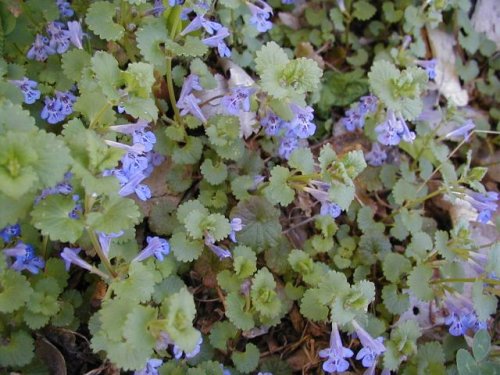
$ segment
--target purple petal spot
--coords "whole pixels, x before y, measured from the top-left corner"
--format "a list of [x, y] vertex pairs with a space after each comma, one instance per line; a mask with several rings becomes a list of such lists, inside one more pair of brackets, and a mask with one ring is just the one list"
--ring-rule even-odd
[[23, 92], [24, 98], [24, 102], [27, 104], [32, 104], [39, 99], [41, 95], [40, 91], [36, 89], [38, 84], [34, 81], [27, 79], [25, 76], [22, 80], [15, 80], [9, 81], [15, 85]]
[[27, 54], [27, 57], [30, 59], [42, 62], [46, 60], [48, 56], [56, 53], [55, 49], [50, 46], [48, 38], [45, 37], [39, 34], [36, 35], [35, 41], [30, 49]]
[[45, 105], [41, 113], [41, 118], [46, 120], [50, 124], [55, 124], [64, 120], [65, 116], [63, 112], [62, 113], [63, 106], [61, 102], [57, 97], [53, 98], [49, 97], [45, 97], [44, 101]]
[[255, 89], [248, 87], [235, 87], [231, 89], [231, 94], [222, 98], [221, 104], [230, 115], [238, 116], [241, 110], [248, 112], [250, 109], [250, 98], [253, 93]]

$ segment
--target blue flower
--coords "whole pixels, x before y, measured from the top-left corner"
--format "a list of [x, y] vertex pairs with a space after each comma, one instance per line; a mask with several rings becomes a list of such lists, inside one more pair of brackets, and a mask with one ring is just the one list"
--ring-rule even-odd
[[458, 128], [450, 132], [445, 135], [445, 138], [449, 139], [452, 138], [458, 138], [463, 137], [467, 141], [470, 135], [470, 131], [474, 129], [475, 127], [473, 120], [467, 119], [464, 124]]
[[335, 219], [336, 218], [340, 215], [342, 210], [339, 205], [336, 204], [332, 202], [324, 201], [321, 206], [320, 213], [320, 215], [326, 216], [330, 216]]
[[147, 11], [146, 14], [147, 15], [151, 14], [152, 15], [155, 17], [157, 17], [161, 16], [166, 9], [167, 8], [163, 5], [163, 1], [161, 0], [154, 0], [153, 8]]
[[207, 247], [216, 255], [221, 259], [233, 257], [230, 251], [219, 246], [215, 245], [215, 239], [210, 235], [206, 235], [205, 238], [204, 242]]
[[76, 21], [71, 21], [67, 23], [68, 33], [69, 38], [71, 43], [76, 47], [80, 49], [84, 49], [83, 48], [82, 42], [84, 34], [82, 30], [80, 22]]
[[374, 339], [369, 333], [365, 330], [353, 319], [352, 323], [356, 331], [356, 333], [363, 347], [356, 356], [356, 360], [362, 360], [363, 367], [374, 367], [378, 358], [386, 349], [383, 343], [383, 337], [378, 337]]
[[387, 153], [381, 148], [379, 143], [374, 143], [373, 142], [371, 151], [366, 154], [365, 158], [368, 164], [375, 167], [380, 166], [386, 161], [387, 157]]
[[38, 274], [39, 271], [45, 267], [45, 263], [43, 259], [39, 257], [35, 256], [35, 252], [33, 246], [26, 244], [21, 241], [19, 241], [14, 248], [3, 249], [3, 253], [8, 256], [15, 257], [15, 261], [11, 264], [10, 268], [16, 271], [20, 272], [26, 270], [34, 274]]
[[154, 358], [148, 360], [144, 368], [138, 371], [134, 371], [134, 375], [159, 375], [158, 369], [163, 363], [164, 362], [160, 359], [154, 359]]
[[65, 116], [66, 116], [70, 115], [73, 111], [73, 105], [76, 101], [76, 97], [70, 92], [69, 91], [65, 92], [56, 91], [56, 99], [61, 103], [61, 107], [60, 112]]
[[48, 56], [57, 53], [49, 44], [49, 39], [39, 34], [36, 35], [35, 41], [30, 49], [27, 54], [27, 57], [30, 59], [42, 62], [46, 60]]
[[472, 206], [472, 207], [478, 211], [477, 221], [484, 224], [488, 223], [491, 219], [494, 212], [496, 212], [498, 205], [499, 194], [495, 192], [491, 191], [484, 194], [475, 192], [471, 192], [465, 195], [465, 200], [469, 202]]
[[15, 224], [13, 225], [8, 225], [4, 227], [4, 228], [0, 230], [0, 236], [4, 242], [4, 243], [8, 243], [9, 242], [15, 237], [19, 237], [21, 233], [21, 228], [19, 224]]
[[328, 359], [323, 363], [323, 370], [330, 373], [337, 372], [342, 372], [346, 371], [350, 367], [349, 362], [344, 358], [351, 358], [354, 354], [349, 348], [343, 347], [338, 328], [336, 323], [332, 323], [332, 330], [330, 340], [330, 347], [324, 349], [319, 352], [319, 357]]
[[250, 109], [250, 98], [253, 93], [255, 89], [248, 87], [241, 86], [239, 87], [235, 87], [231, 89], [231, 94], [222, 98], [221, 104], [230, 115], [238, 116], [241, 110], [248, 112]]
[[101, 248], [103, 252], [107, 257], [109, 256], [109, 252], [112, 239], [121, 237], [124, 233], [124, 231], [121, 231], [117, 233], [111, 233], [107, 234], [103, 232], [96, 232], [98, 236], [98, 238]]
[[288, 133], [281, 139], [278, 151], [279, 156], [283, 158], [288, 160], [291, 154], [295, 149], [299, 147], [299, 141], [297, 137], [294, 133], [290, 132], [286, 132]]
[[47, 27], [47, 31], [50, 37], [49, 46], [53, 49], [58, 53], [61, 54], [67, 51], [70, 45], [70, 35], [69, 31], [63, 28], [65, 25], [59, 22], [50, 22]]
[[378, 99], [376, 96], [372, 95], [367, 95], [369, 96], [364, 96], [360, 98], [360, 101], [358, 105], [359, 109], [359, 112], [364, 115], [376, 112], [378, 105]]
[[203, 39], [202, 42], [206, 45], [210, 47], [217, 47], [220, 57], [231, 57], [231, 52], [225, 43], [223, 39], [230, 35], [229, 30], [225, 27], [218, 29], [216, 34], [210, 37]]
[[417, 64], [423, 68], [424, 68], [428, 75], [429, 79], [434, 80], [436, 77], [436, 72], [437, 62], [434, 58], [430, 60], [417, 60]]
[[341, 120], [347, 131], [354, 131], [357, 129], [362, 129], [365, 123], [365, 119], [368, 114], [373, 113], [377, 110], [378, 104], [378, 100], [376, 96], [371, 95], [361, 97], [359, 103], [354, 107], [348, 110], [345, 115]]
[[203, 339], [204, 338], [200, 337], [195, 347], [191, 352], [187, 353], [186, 353], [176, 345], [174, 343], [173, 350], [174, 358], [178, 360], [179, 359], [185, 354], [185, 358], [188, 359], [193, 358], [197, 355], [198, 355], [201, 349], [201, 344], [203, 343]]
[[181, 92], [179, 97], [179, 101], [181, 101], [186, 95], [191, 94], [193, 90], [200, 91], [203, 89], [199, 81], [199, 76], [195, 74], [189, 74], [184, 81], [182, 87]]
[[74, 11], [73, 11], [69, 2], [65, 0], [56, 0], [56, 4], [59, 10], [60, 16], [63, 17], [70, 17], [74, 15]]
[[292, 111], [296, 116], [290, 121], [290, 127], [293, 132], [300, 138], [305, 139], [314, 134], [316, 129], [316, 125], [312, 121], [314, 118], [313, 111], [312, 107], [308, 107], [302, 108], [292, 103], [291, 107]]
[[479, 321], [475, 312], [474, 306], [470, 300], [461, 294], [455, 293], [454, 294], [446, 293], [447, 299], [445, 300], [445, 304], [448, 310], [449, 314], [445, 319], [444, 323], [449, 326], [449, 333], [454, 336], [461, 336], [466, 334], [469, 329], [473, 330], [475, 332], [481, 329], [486, 329], [486, 322]]
[[269, 20], [273, 12], [272, 8], [266, 2], [262, 0], [257, 0], [256, 3], [260, 6], [250, 3], [246, 3], [252, 15], [250, 19], [250, 23], [260, 32], [265, 32], [271, 29], [273, 25]]
[[41, 113], [41, 118], [46, 120], [50, 124], [55, 124], [60, 122], [64, 120], [65, 116], [62, 112], [63, 106], [61, 102], [57, 97], [53, 98], [49, 97], [45, 97], [45, 105]]
[[38, 84], [34, 81], [28, 79], [25, 77], [21, 80], [15, 80], [9, 81], [13, 84], [19, 88], [23, 92], [24, 98], [24, 102], [27, 104], [32, 104], [39, 99], [41, 95], [40, 91], [36, 89]]
[[392, 110], [388, 110], [387, 113], [386, 120], [375, 128], [375, 130], [378, 134], [377, 138], [380, 143], [384, 145], [396, 145], [403, 141], [410, 143], [412, 143], [415, 138], [415, 133], [411, 132], [408, 127], [404, 119], [400, 115], [396, 116]]
[[61, 253], [60, 255], [61, 257], [64, 261], [66, 270], [69, 271], [71, 264], [77, 265], [78, 266], [89, 271], [93, 271], [93, 267], [88, 263], [79, 257], [78, 254], [81, 250], [80, 248], [71, 248], [65, 247]]
[[232, 242], [236, 243], [237, 242], [236, 237], [236, 232], [242, 231], [243, 227], [241, 218], [236, 217], [232, 219], [230, 223], [231, 229], [229, 236]]
[[148, 245], [132, 260], [135, 261], [141, 261], [146, 259], [154, 255], [159, 261], [163, 261], [165, 256], [169, 254], [170, 250], [170, 246], [167, 240], [161, 238], [156, 236], [152, 237], [148, 236], [147, 241]]
[[261, 119], [261, 124], [264, 128], [265, 133], [270, 136], [277, 136], [281, 129], [288, 125], [286, 122], [273, 112], [272, 111], [268, 111], [266, 115], [266, 116]]
[[198, 105], [202, 101], [196, 97], [192, 94], [189, 94], [179, 99], [177, 103], [177, 107], [181, 110], [180, 115], [183, 116], [190, 114], [196, 117], [204, 123], [208, 122], [206, 118]]
[[202, 15], [197, 15], [186, 28], [182, 31], [180, 35], [185, 35], [189, 33], [203, 28], [207, 33], [211, 35], [215, 32], [223, 27], [220, 23], [215, 22], [208, 20]]

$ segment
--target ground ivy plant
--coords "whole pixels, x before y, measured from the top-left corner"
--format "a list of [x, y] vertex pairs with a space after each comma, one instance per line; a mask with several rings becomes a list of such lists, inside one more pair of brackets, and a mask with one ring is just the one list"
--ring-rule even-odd
[[47, 373], [211, 374], [255, 374], [266, 375], [342, 373], [371, 374], [497, 374], [500, 366], [497, 329], [500, 261], [498, 198], [499, 40], [486, 1], [252, 0], [5, 0], [0, 7], [0, 372], [31, 374]]

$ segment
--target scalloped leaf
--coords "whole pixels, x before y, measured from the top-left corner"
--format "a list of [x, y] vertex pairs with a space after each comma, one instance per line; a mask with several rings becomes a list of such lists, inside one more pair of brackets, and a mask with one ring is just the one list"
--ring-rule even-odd
[[85, 20], [88, 26], [92, 31], [103, 39], [110, 41], [115, 41], [122, 38], [125, 30], [122, 25], [116, 24], [113, 18], [116, 16], [116, 6], [115, 4], [103, 1], [98, 1], [92, 4], [91, 4], [87, 11], [86, 19]]
[[236, 351], [232, 353], [231, 358], [237, 370], [241, 372], [246, 374], [251, 372], [257, 368], [260, 356], [259, 349], [255, 345], [251, 343], [247, 343], [245, 347], [245, 352], [236, 352]]
[[7, 269], [0, 275], [0, 312], [5, 313], [10, 313], [22, 307], [29, 299], [33, 291], [25, 276], [13, 270]]

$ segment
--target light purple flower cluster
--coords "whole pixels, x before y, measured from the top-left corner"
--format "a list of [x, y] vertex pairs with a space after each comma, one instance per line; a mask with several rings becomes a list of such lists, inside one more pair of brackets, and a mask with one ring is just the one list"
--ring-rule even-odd
[[74, 14], [74, 12], [69, 2], [65, 0], [56, 0], [56, 4], [59, 10], [60, 15], [62, 18], [67, 17], [72, 17]]
[[223, 57], [231, 57], [231, 51], [226, 44], [224, 40], [225, 38], [230, 36], [229, 30], [225, 27], [220, 27], [215, 34], [215, 35], [202, 39], [202, 42], [209, 47], [215, 48], [216, 47], [220, 56]]
[[449, 333], [454, 336], [461, 336], [466, 334], [469, 329], [475, 332], [482, 329], [486, 329], [486, 322], [479, 321], [475, 312], [474, 307], [471, 301], [465, 297], [457, 293], [453, 294], [447, 293], [447, 297], [445, 304], [449, 313], [445, 320], [445, 324], [449, 326]]
[[469, 193], [465, 195], [465, 200], [471, 204], [473, 208], [478, 211], [477, 221], [484, 224], [488, 223], [491, 219], [498, 206], [499, 194], [496, 192], [491, 191], [484, 194], [470, 191]]
[[410, 131], [404, 119], [401, 115], [397, 115], [391, 110], [387, 110], [386, 120], [380, 124], [376, 126], [375, 130], [379, 136], [377, 138], [380, 143], [384, 145], [398, 145], [402, 141], [410, 143], [414, 142], [415, 136], [415, 132]]
[[133, 144], [132, 146], [117, 142], [111, 141], [105, 141], [108, 145], [126, 150], [128, 152], [122, 157], [121, 164], [121, 168], [117, 168], [105, 171], [104, 176], [114, 175], [119, 180], [121, 188], [119, 192], [120, 196], [127, 196], [135, 193], [139, 199], [145, 201], [151, 198], [151, 192], [149, 187], [141, 182], [150, 176], [155, 166], [160, 165], [164, 160], [163, 156], [152, 151], [156, 140], [155, 134], [145, 129], [149, 124], [145, 121], [139, 120], [137, 123], [111, 126], [110, 129], [117, 132], [131, 136]]
[[163, 261], [165, 256], [169, 254], [170, 250], [170, 246], [167, 240], [161, 238], [156, 236], [152, 237], [148, 236], [147, 239], [147, 245], [132, 261], [142, 261], [152, 256], [153, 256], [160, 261]]
[[376, 142], [372, 144], [372, 148], [370, 152], [369, 152], [365, 155], [365, 159], [369, 165], [376, 167], [379, 166], [383, 165], [387, 158], [387, 154], [386, 151], [381, 148], [380, 144]]
[[22, 92], [24, 96], [24, 102], [27, 104], [32, 104], [40, 98], [41, 94], [37, 87], [38, 83], [34, 81], [29, 80], [26, 76], [21, 80], [11, 80], [10, 82], [19, 88]]
[[239, 115], [241, 110], [248, 112], [250, 109], [250, 99], [251, 95], [255, 92], [254, 88], [242, 86], [238, 86], [231, 89], [231, 94], [223, 97], [221, 101], [221, 104], [228, 113], [235, 116]]
[[361, 97], [359, 103], [355, 107], [348, 110], [345, 115], [341, 120], [347, 131], [355, 131], [358, 127], [358, 129], [362, 129], [364, 127], [366, 116], [372, 113], [376, 112], [378, 105], [378, 100], [376, 96], [371, 95]]
[[[354, 352], [350, 348], [343, 347], [339, 331], [336, 323], [332, 323], [332, 329], [329, 347], [320, 351], [319, 356], [327, 359], [323, 364], [323, 370], [328, 373], [343, 372], [347, 371], [350, 365], [346, 358], [350, 358], [354, 356]], [[355, 329], [357, 335], [363, 347], [356, 355], [356, 359], [362, 361], [362, 365], [367, 369], [367, 373], [374, 374], [375, 369], [378, 358], [386, 349], [383, 343], [383, 338], [379, 337], [375, 339], [367, 332], [353, 319], [352, 323]]]
[[43, 259], [35, 255], [35, 251], [32, 245], [26, 244], [21, 241], [19, 241], [14, 247], [5, 249], [4, 248], [3, 252], [6, 256], [15, 257], [14, 263], [10, 264], [10, 268], [16, 271], [20, 272], [26, 270], [34, 274], [38, 274], [39, 271], [45, 267], [45, 263]]
[[188, 75], [183, 84], [181, 91], [180, 96], [177, 102], [177, 107], [181, 110], [180, 115], [183, 116], [190, 114], [194, 116], [204, 123], [208, 122], [207, 120], [198, 104], [202, 101], [193, 94], [193, 90], [198, 91], [202, 90], [199, 80], [198, 76], [194, 74]]
[[247, 5], [252, 15], [250, 19], [250, 23], [260, 32], [265, 32], [271, 29], [273, 25], [270, 19], [273, 13], [272, 7], [268, 5], [265, 1], [261, 0], [257, 0], [253, 3], [247, 2]]
[[15, 224], [13, 225], [8, 225], [2, 229], [0, 231], [0, 237], [4, 242], [5, 243], [9, 243], [12, 239], [20, 236], [21, 234], [21, 228], [19, 224]]
[[159, 375], [158, 369], [163, 363], [162, 359], [158, 359], [153, 358], [148, 360], [144, 368], [140, 370], [134, 372], [134, 375]]
[[312, 195], [315, 199], [321, 203], [320, 215], [329, 216], [335, 219], [340, 215], [342, 210], [337, 204], [330, 201], [329, 194], [328, 192], [331, 186], [331, 185], [322, 181], [315, 180], [311, 180], [308, 186], [304, 188], [304, 192], [305, 191]]
[[436, 76], [436, 72], [437, 62], [434, 58], [430, 60], [417, 60], [416, 62], [420, 67], [424, 68], [426, 72], [428, 75], [429, 79], [434, 80], [435, 80]]
[[69, 91], [65, 92], [56, 91], [55, 97], [45, 97], [45, 105], [41, 113], [41, 118], [45, 120], [50, 124], [56, 124], [64, 120], [69, 115], [73, 112], [73, 105], [76, 101], [76, 97]]
[[50, 39], [40, 34], [37, 34], [35, 41], [27, 54], [28, 58], [43, 62], [47, 59], [49, 55], [58, 53], [61, 54], [67, 51], [72, 44], [81, 49], [83, 34], [80, 23], [76, 21], [68, 22], [66, 26], [63, 22], [54, 21], [49, 23], [47, 27], [47, 32], [50, 38]]

